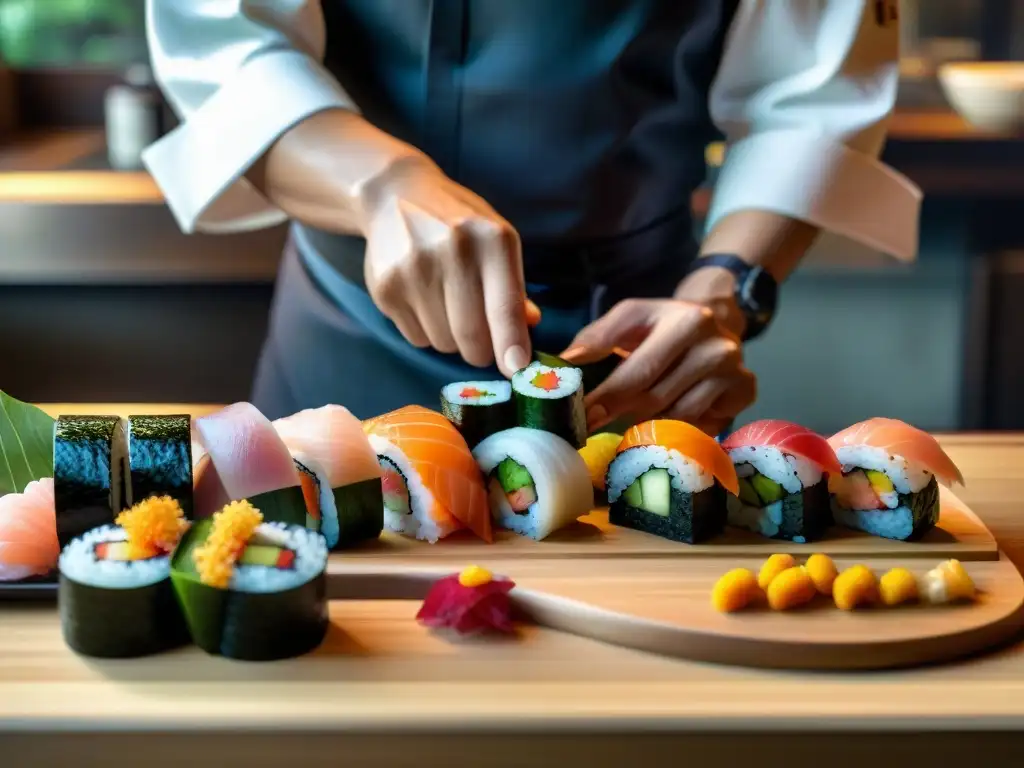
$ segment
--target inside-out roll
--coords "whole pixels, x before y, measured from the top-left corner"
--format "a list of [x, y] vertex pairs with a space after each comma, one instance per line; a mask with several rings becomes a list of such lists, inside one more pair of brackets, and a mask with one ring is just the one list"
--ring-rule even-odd
[[559, 436], [543, 430], [517, 427], [494, 434], [483, 441], [474, 449], [474, 457], [488, 481], [489, 500], [493, 519], [499, 526], [539, 541], [591, 511], [594, 505], [594, 493], [586, 463], [575, 448]]

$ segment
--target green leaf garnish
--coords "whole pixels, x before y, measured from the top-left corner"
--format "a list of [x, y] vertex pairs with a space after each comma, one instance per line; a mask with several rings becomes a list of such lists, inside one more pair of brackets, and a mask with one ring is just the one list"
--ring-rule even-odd
[[37, 407], [20, 401], [0, 391], [0, 496], [12, 493], [22, 493], [30, 481], [53, 476], [53, 439], [54, 419]]

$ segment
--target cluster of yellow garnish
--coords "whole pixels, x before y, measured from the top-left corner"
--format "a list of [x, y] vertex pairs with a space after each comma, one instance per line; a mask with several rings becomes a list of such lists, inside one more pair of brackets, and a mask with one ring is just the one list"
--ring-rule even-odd
[[193, 557], [198, 575], [202, 583], [221, 589], [229, 587], [234, 565], [243, 552], [256, 529], [263, 521], [262, 513], [246, 500], [230, 502], [220, 511], [214, 514], [211, 530], [205, 542], [193, 551]]
[[119, 514], [115, 522], [127, 533], [128, 557], [133, 560], [145, 559], [173, 551], [188, 527], [188, 522], [178, 501], [169, 496], [148, 497]]
[[774, 610], [786, 610], [807, 604], [819, 594], [831, 597], [836, 607], [849, 611], [861, 606], [879, 603], [891, 606], [918, 599], [934, 604], [974, 599], [975, 586], [960, 562], [953, 559], [942, 563], [919, 579], [906, 568], [893, 568], [878, 579], [871, 569], [863, 565], [853, 565], [840, 573], [831, 558], [823, 554], [814, 554], [801, 566], [790, 554], [774, 554], [767, 559], [757, 575], [745, 568], [733, 569], [721, 577], [713, 588], [711, 599], [714, 609], [723, 612], [734, 612], [754, 604], [765, 602]]
[[471, 565], [464, 569], [459, 575], [458, 582], [464, 587], [477, 587], [485, 585], [491, 582], [493, 578], [492, 573], [486, 569], [475, 565]]

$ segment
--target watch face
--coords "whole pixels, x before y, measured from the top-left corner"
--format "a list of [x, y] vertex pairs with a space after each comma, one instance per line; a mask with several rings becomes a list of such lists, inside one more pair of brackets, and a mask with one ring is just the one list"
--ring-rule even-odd
[[755, 267], [749, 272], [740, 289], [740, 298], [748, 317], [748, 334], [757, 335], [771, 321], [776, 308], [778, 287], [773, 278], [761, 268]]

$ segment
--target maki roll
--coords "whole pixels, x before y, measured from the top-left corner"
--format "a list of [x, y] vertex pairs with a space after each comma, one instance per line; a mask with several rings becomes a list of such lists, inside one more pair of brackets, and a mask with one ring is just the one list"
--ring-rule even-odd
[[555, 355], [538, 351], [534, 353], [535, 360], [543, 365], [556, 368], [561, 367], [578, 367], [581, 371], [584, 392], [594, 391], [622, 362], [630, 353], [615, 347], [606, 357], [592, 362], [575, 364]]
[[128, 421], [128, 447], [131, 491], [133, 500], [139, 501], [152, 496], [169, 496], [177, 500], [187, 518], [191, 519], [193, 515], [193, 485], [191, 419], [189, 415], [167, 415], [163, 416], [129, 416]]
[[544, 430], [560, 436], [577, 450], [585, 445], [587, 436], [586, 419], [583, 400], [582, 371], [578, 368], [568, 366], [554, 367], [535, 362], [514, 374], [511, 383], [516, 403], [518, 426]]
[[612, 524], [646, 532], [683, 543], [696, 543], [720, 534], [726, 522], [725, 492], [738, 493], [737, 473], [727, 454], [715, 440], [700, 430], [684, 422], [668, 420], [655, 420], [636, 425], [627, 431], [609, 466], [606, 482], [609, 505], [609, 519]]
[[128, 478], [128, 452], [125, 421], [117, 416], [71, 416], [59, 416], [54, 425], [53, 471], [57, 533], [62, 548], [76, 538], [97, 527], [113, 523], [115, 517], [122, 509], [131, 505], [132, 488]]
[[434, 543], [462, 528], [468, 528], [484, 541], [491, 542], [493, 534], [486, 492], [479, 469], [465, 440], [452, 424], [440, 414], [419, 406], [408, 406], [369, 420], [362, 425], [376, 454], [382, 471], [383, 498], [385, 526], [391, 531]]
[[345, 408], [337, 405], [329, 405], [314, 409], [307, 409], [273, 422], [273, 426], [292, 455], [299, 473], [300, 483], [306, 494], [307, 527], [322, 533], [331, 552], [346, 549], [380, 537], [384, 523], [381, 471], [376, 454], [362, 428], [361, 422]]
[[747, 529], [767, 537], [803, 543], [819, 539], [831, 524], [830, 501], [826, 474], [840, 474], [840, 466], [833, 450], [824, 438], [801, 426], [778, 420], [764, 420], [751, 423], [729, 436], [722, 444], [737, 470], [739, 494], [727, 496], [728, 524]]
[[323, 536], [302, 526], [263, 522], [263, 514], [248, 501], [234, 501], [210, 518], [194, 523], [171, 558], [171, 579], [194, 643], [208, 653], [240, 660], [267, 661], [295, 657], [312, 651], [322, 643], [329, 625], [326, 588], [327, 547]]
[[507, 381], [475, 381], [451, 383], [443, 388], [441, 394], [442, 413], [460, 432], [471, 449], [485, 438], [493, 434], [516, 426], [516, 408], [512, 396], [511, 384]]
[[501, 527], [536, 540], [542, 540], [554, 531], [571, 523], [591, 511], [594, 505], [594, 494], [586, 464], [578, 452], [560, 437], [551, 433], [527, 428], [514, 428], [493, 435], [479, 444], [473, 453], [481, 470], [488, 479], [490, 507], [494, 521]]
[[59, 572], [58, 603], [63, 635], [68, 646], [81, 655], [105, 658], [126, 658], [150, 655], [181, 646], [188, 642], [188, 633], [170, 581], [170, 555], [188, 526], [178, 501], [169, 497], [151, 497], [119, 515], [115, 524], [98, 527], [73, 540], [61, 552], [58, 563]]
[[940, 501], [938, 484], [964, 483], [960, 471], [931, 435], [901, 421], [885, 418], [873, 418], [851, 426], [828, 439], [842, 467], [842, 474], [829, 477], [833, 516], [837, 524], [881, 537], [900, 540], [915, 540], [931, 530], [939, 521]]

